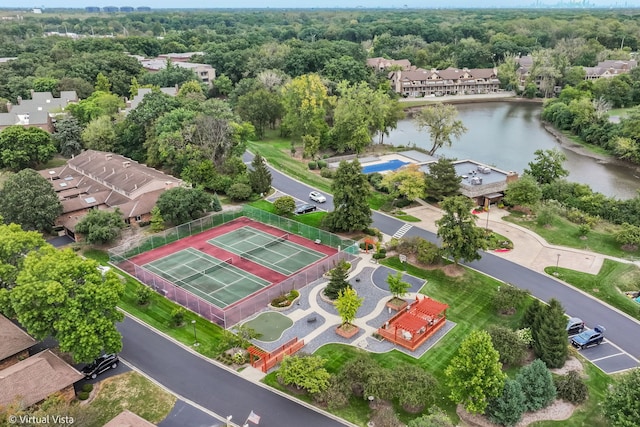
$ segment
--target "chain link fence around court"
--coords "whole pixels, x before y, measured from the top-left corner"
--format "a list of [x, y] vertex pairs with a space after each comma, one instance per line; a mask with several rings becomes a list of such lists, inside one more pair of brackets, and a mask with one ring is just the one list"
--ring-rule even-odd
[[[265, 308], [273, 299], [294, 289], [298, 290], [317, 280], [341, 261], [352, 261], [360, 251], [356, 242], [349, 239], [343, 239], [331, 233], [248, 206], [207, 216], [151, 236], [141, 238], [116, 247], [109, 251], [110, 262], [169, 299], [225, 328], [229, 328]], [[337, 249], [337, 253], [318, 262], [276, 284], [266, 287], [223, 309], [195, 295], [151, 271], [130, 261], [132, 257], [192, 235], [197, 234], [243, 216], [247, 217]]]

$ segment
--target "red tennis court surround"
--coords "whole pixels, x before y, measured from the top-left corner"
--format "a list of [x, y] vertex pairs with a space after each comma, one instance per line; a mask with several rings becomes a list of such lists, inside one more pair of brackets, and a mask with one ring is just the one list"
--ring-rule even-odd
[[[116, 265], [133, 275], [162, 294], [184, 306], [225, 327], [229, 327], [265, 308], [272, 299], [293, 289], [299, 289], [319, 278], [341, 260], [351, 260], [353, 255], [338, 250], [291, 233], [287, 234], [287, 241], [308, 249], [316, 253], [325, 254], [324, 258], [305, 267], [289, 276], [273, 270], [262, 264], [250, 260], [208, 242], [214, 238], [244, 227], [249, 227], [279, 239], [286, 232], [278, 228], [244, 217], [239, 217], [221, 225], [198, 234], [187, 237], [135, 256]], [[204, 253], [219, 260], [231, 260], [234, 267], [265, 280], [271, 284], [249, 295], [238, 295], [239, 299], [223, 308], [217, 306], [203, 296], [197, 296], [175, 283], [148, 270], [145, 265], [184, 250], [188, 248]]]

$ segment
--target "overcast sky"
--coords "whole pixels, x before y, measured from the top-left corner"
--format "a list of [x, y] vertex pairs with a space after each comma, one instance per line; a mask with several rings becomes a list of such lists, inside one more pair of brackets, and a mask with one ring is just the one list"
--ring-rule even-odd
[[[204, 0], [185, 0], [179, 1], [169, 0], [14, 0], [0, 0], [0, 7], [50, 7], [83, 8], [87, 6], [134, 6], [132, 7], [147, 6], [154, 8], [274, 8], [312, 8], [316, 7], [329, 8], [351, 8], [355, 7], [382, 8], [420, 7], [497, 7], [526, 7], [539, 3], [547, 5], [555, 5], [562, 1], [566, 3], [575, 2], [581, 4], [583, 0], [461, 0], [454, 2], [447, 0]], [[600, 6], [640, 6], [640, 0], [588, 0], [589, 4]]]

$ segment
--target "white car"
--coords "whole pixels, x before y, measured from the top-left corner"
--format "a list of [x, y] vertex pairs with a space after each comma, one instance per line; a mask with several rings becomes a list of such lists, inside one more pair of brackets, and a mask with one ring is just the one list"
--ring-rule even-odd
[[312, 191], [309, 195], [309, 198], [313, 201], [318, 203], [322, 203], [326, 202], [326, 197], [322, 194], [321, 193], [316, 191]]

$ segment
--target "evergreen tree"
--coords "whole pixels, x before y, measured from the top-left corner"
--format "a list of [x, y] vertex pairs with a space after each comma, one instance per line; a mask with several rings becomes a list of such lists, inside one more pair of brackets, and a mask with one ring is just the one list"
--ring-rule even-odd
[[151, 211], [151, 217], [150, 221], [151, 225], [150, 227], [152, 232], [158, 232], [164, 229], [164, 219], [162, 215], [158, 206], [154, 206]]
[[543, 313], [540, 319], [534, 343], [536, 354], [549, 368], [559, 368], [563, 366], [567, 359], [568, 355], [568, 348], [566, 326], [567, 322], [562, 305], [555, 299], [551, 299], [548, 306], [544, 308]]
[[516, 380], [520, 385], [525, 398], [523, 407], [528, 411], [535, 411], [547, 407], [555, 400], [556, 394], [556, 390], [551, 372], [540, 359], [536, 359], [535, 361], [521, 369], [516, 376]]
[[464, 196], [447, 197], [441, 204], [444, 213], [442, 218], [436, 221], [438, 229], [437, 234], [442, 240], [442, 248], [444, 253], [453, 259], [456, 265], [460, 260], [469, 261], [477, 260], [481, 258], [479, 250], [487, 248], [487, 240], [485, 234], [485, 230], [475, 224], [477, 217], [470, 212], [473, 206], [472, 200]]
[[440, 201], [447, 197], [455, 196], [459, 193], [461, 178], [457, 173], [451, 160], [442, 157], [436, 162], [429, 164], [429, 172], [425, 174], [426, 196]]
[[333, 231], [346, 232], [364, 230], [372, 223], [371, 210], [367, 201], [370, 191], [366, 176], [362, 172], [359, 160], [355, 159], [351, 162], [342, 161], [338, 168], [332, 185], [332, 189], [334, 196], [334, 210], [326, 215], [324, 219], [324, 224], [329, 230]]
[[531, 342], [533, 346], [536, 343], [538, 334], [540, 320], [544, 312], [545, 308], [544, 304], [539, 301], [538, 299], [534, 299], [531, 304], [527, 307], [521, 320], [520, 327], [521, 329], [528, 328], [531, 332]]
[[333, 268], [330, 272], [330, 279], [329, 283], [324, 290], [324, 295], [333, 300], [337, 299], [341, 291], [345, 290], [347, 288], [351, 285], [347, 282], [348, 268], [348, 264], [345, 262], [341, 262]]
[[270, 172], [267, 167], [263, 157], [259, 154], [256, 154], [252, 162], [252, 167], [249, 173], [249, 179], [252, 191], [258, 194], [264, 194], [268, 193], [271, 187], [272, 177]]
[[219, 198], [215, 192], [213, 196], [212, 195], [211, 207], [214, 212], [219, 212], [222, 210], [222, 206], [220, 201]]
[[518, 423], [522, 417], [524, 411], [525, 397], [520, 384], [514, 380], [506, 379], [502, 394], [490, 402], [487, 408], [487, 414], [490, 420], [494, 423], [505, 426], [512, 426]]

